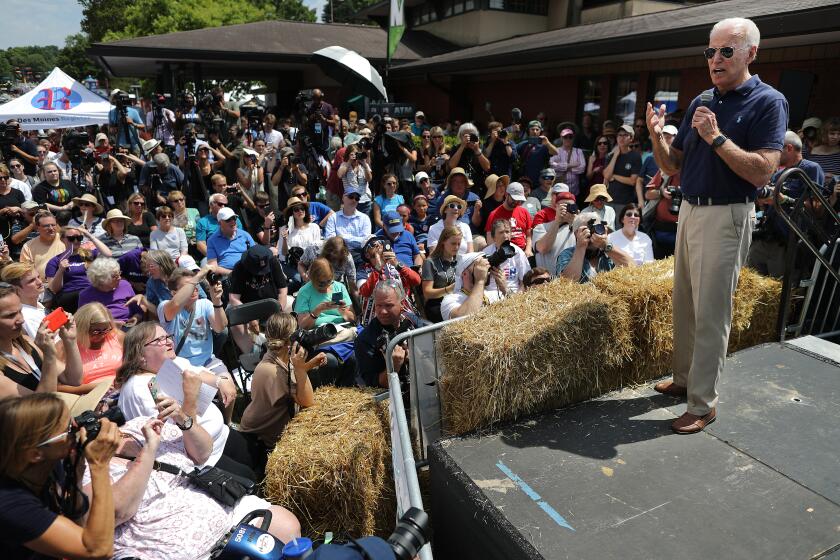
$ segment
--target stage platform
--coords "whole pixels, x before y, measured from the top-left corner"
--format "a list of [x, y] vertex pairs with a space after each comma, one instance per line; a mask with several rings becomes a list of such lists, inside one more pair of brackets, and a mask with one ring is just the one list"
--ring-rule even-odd
[[683, 402], [656, 393], [649, 387], [623, 391], [552, 413], [512, 424], [494, 432], [440, 441], [430, 450], [431, 506], [437, 560], [493, 559], [727, 559], [840, 559], [840, 347], [810, 337], [791, 343], [762, 345], [730, 356], [721, 382], [718, 418], [704, 433], [680, 437], [672, 432], [669, 424], [686, 409]]

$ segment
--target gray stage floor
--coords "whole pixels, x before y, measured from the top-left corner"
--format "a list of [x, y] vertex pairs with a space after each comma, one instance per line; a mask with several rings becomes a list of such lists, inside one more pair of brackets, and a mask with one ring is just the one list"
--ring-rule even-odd
[[509, 426], [491, 435], [443, 440], [432, 449], [432, 498], [436, 537], [436, 557], [623, 559], [800, 559], [837, 557], [840, 537], [840, 369], [834, 363], [818, 359], [789, 346], [776, 344], [751, 349], [730, 357], [721, 385], [717, 421], [705, 433], [688, 436], [674, 435], [669, 426], [685, 405], [645, 388], [624, 391], [568, 409]]

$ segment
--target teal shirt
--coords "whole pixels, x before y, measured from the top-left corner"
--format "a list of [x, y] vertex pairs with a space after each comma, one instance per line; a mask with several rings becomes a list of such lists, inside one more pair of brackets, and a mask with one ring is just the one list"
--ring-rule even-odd
[[[320, 304], [326, 301], [332, 301], [332, 292], [341, 292], [344, 303], [348, 306], [352, 305], [350, 297], [346, 287], [342, 282], [334, 281], [326, 293], [318, 292], [310, 280], [299, 291], [295, 299], [294, 309], [296, 313], [305, 315], [309, 313], [313, 310]], [[326, 310], [319, 314], [315, 322], [316, 327], [326, 323], [332, 323], [336, 324], [346, 322], [339, 308], [335, 308]]]

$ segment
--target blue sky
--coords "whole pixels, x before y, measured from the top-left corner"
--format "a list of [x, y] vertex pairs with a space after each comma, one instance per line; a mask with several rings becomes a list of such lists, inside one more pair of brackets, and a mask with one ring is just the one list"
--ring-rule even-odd
[[[33, 14], [34, 0], [2, 0], [4, 23], [2, 33], [0, 33], [0, 50], [13, 46], [50, 45], [64, 46], [65, 37], [79, 32], [82, 9], [77, 0], [42, 0], [37, 3], [37, 14]], [[322, 6], [326, 4], [328, 0], [303, 0], [306, 6], [316, 10], [316, 15], [320, 16]]]

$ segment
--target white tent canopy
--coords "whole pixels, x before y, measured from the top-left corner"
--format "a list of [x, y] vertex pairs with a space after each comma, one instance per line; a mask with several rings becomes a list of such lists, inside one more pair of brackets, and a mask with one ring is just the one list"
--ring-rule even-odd
[[91, 91], [56, 67], [43, 82], [25, 94], [7, 103], [0, 106], [0, 121], [4, 122], [10, 119], [18, 119], [23, 130], [76, 127], [97, 124], [107, 124], [109, 111], [112, 107], [109, 101]]

